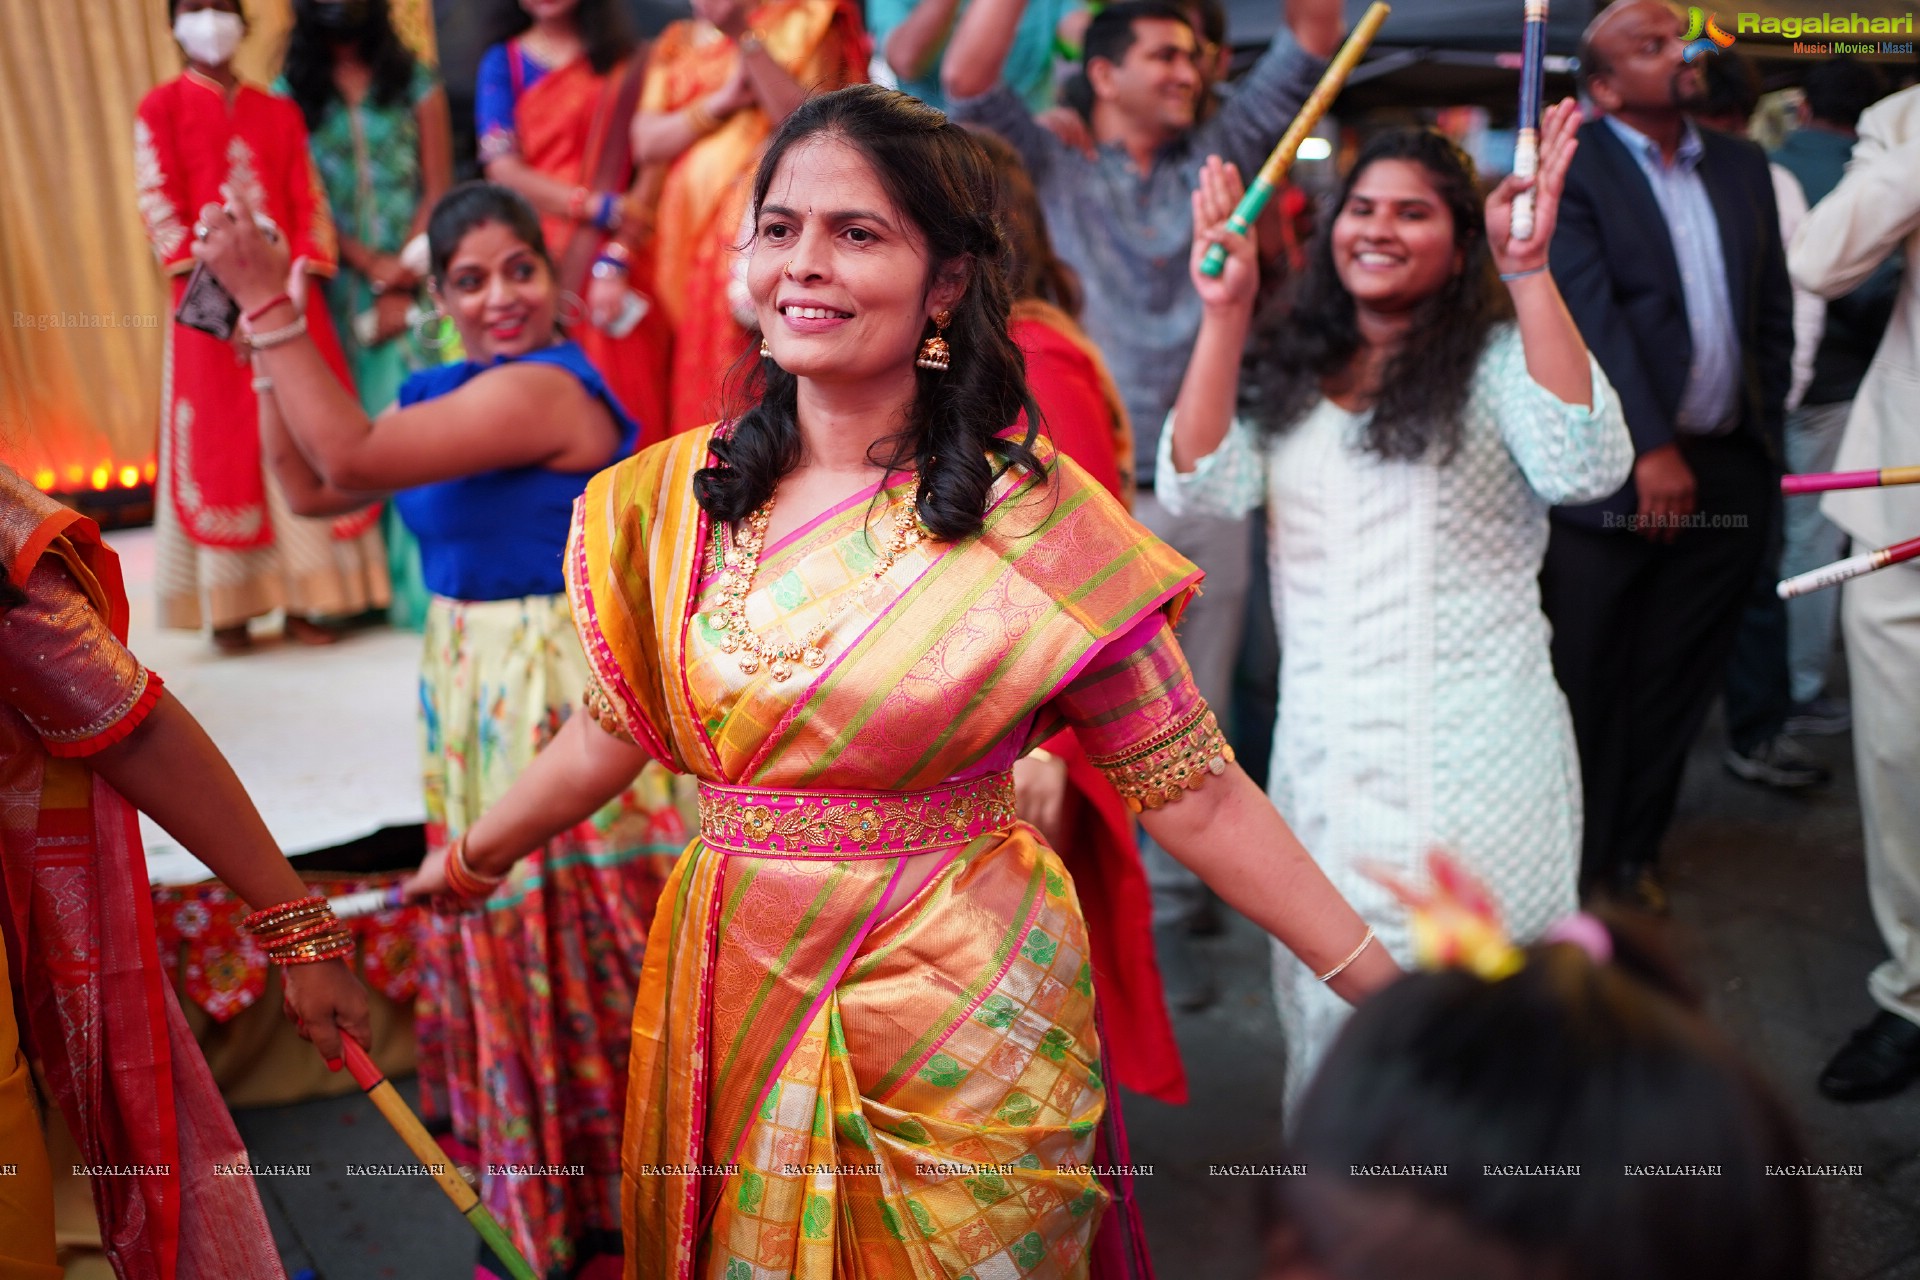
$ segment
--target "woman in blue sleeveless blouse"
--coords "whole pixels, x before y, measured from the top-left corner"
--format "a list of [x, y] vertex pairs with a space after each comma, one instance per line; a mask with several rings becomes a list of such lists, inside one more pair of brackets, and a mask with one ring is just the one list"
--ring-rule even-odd
[[[416, 373], [401, 387], [397, 406], [371, 422], [294, 327], [291, 307], [274, 297], [286, 270], [241, 206], [202, 213], [211, 230], [199, 253], [252, 317], [266, 454], [297, 511], [327, 512], [387, 491], [421, 546], [423, 575], [431, 593], [420, 688], [430, 852], [409, 893], [457, 901], [462, 910], [434, 914], [423, 943], [419, 1028], [423, 1110], [446, 1122], [483, 1172], [482, 1195], [541, 1274], [574, 1274], [597, 1253], [619, 1251], [619, 1150], [627, 1067], [628, 1028], [648, 924], [665, 874], [686, 838], [662, 767], [606, 782], [610, 803], [494, 884], [473, 873], [459, 854], [464, 830], [505, 791], [570, 715], [588, 684], [586, 660], [568, 613], [561, 562], [573, 504], [594, 472], [633, 451], [638, 431], [579, 347], [558, 331], [558, 290], [536, 216], [520, 197], [496, 185], [459, 186], [436, 205], [429, 223], [433, 294], [458, 329], [469, 360]], [[524, 1175], [557, 1165], [585, 1170], [577, 1176]]]

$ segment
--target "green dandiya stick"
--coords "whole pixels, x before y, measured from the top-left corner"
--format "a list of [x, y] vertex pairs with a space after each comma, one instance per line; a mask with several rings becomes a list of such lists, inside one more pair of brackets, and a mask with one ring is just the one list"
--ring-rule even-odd
[[[1263, 211], [1293, 162], [1299, 146], [1328, 110], [1390, 12], [1390, 6], [1377, 0], [1363, 14], [1228, 219], [1228, 228], [1244, 236]], [[1202, 261], [1201, 273], [1213, 278], [1223, 272], [1227, 256], [1223, 245], [1211, 245]]]
[[541, 1280], [536, 1272], [431, 1135], [362, 1048], [348, 1036], [341, 1037], [348, 1069], [363, 1091], [434, 1178], [486, 1244], [518, 1280]]

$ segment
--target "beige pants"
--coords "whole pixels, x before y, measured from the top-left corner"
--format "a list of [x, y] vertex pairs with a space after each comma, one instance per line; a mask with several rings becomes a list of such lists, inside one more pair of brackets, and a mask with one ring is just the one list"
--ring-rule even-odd
[[[1848, 655], [1854, 718], [1853, 735], [1865, 840], [1865, 858], [1871, 907], [1890, 956], [1869, 975], [1869, 994], [1883, 1009], [1920, 1024], [1920, 567], [1909, 562], [1857, 578], [1843, 587], [1842, 620]], [[1869, 549], [1855, 542], [1854, 554]]]

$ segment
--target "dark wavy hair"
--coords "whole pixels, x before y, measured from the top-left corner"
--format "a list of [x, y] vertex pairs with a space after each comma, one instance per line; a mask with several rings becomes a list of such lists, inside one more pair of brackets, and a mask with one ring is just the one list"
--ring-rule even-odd
[[480, 225], [501, 224], [532, 248], [551, 274], [553, 267], [538, 215], [524, 197], [507, 187], [481, 179], [455, 185], [433, 205], [427, 225], [431, 277], [437, 285], [444, 285], [446, 271], [465, 236]]
[[1077, 271], [1055, 253], [1038, 193], [1016, 149], [1000, 135], [982, 126], [967, 126], [992, 164], [999, 187], [998, 217], [1008, 241], [1008, 278], [1014, 299], [1039, 298], [1078, 319], [1084, 303], [1084, 292]]
[[[574, 23], [585, 48], [586, 57], [595, 73], [604, 75], [622, 62], [635, 48], [637, 43], [621, 0], [581, 0], [573, 14]], [[487, 34], [482, 44], [483, 49], [502, 43], [531, 28], [533, 18], [514, 0], [500, 0], [484, 28]]]
[[[1786, 1106], [1700, 1013], [1697, 1000], [1655, 937], [1611, 923], [1613, 959], [1603, 964], [1567, 942], [1532, 946], [1519, 972], [1491, 982], [1459, 968], [1407, 975], [1359, 1007], [1341, 1030], [1300, 1101], [1286, 1157], [1306, 1175], [1276, 1180], [1281, 1259], [1335, 1280], [1807, 1280], [1812, 1274], [1812, 1208], [1806, 1180], [1769, 1176], [1769, 1167], [1802, 1160], [1804, 1150]], [[1714, 1167], [1713, 1176], [1630, 1177], [1626, 1166]], [[1392, 1165], [1414, 1176], [1375, 1177], [1366, 1169]], [[1508, 1176], [1571, 1167], [1575, 1176]]]
[[[1512, 315], [1510, 301], [1500, 283], [1487, 246], [1479, 185], [1471, 159], [1443, 135], [1428, 129], [1396, 129], [1376, 135], [1364, 146], [1333, 204], [1335, 220], [1370, 165], [1386, 160], [1407, 160], [1422, 166], [1451, 217], [1462, 266], [1438, 292], [1421, 304], [1403, 344], [1385, 366], [1365, 434], [1365, 448], [1383, 459], [1449, 461], [1460, 443], [1463, 415], [1479, 360], [1493, 326]], [[1270, 433], [1281, 433], [1296, 424], [1322, 395], [1322, 380], [1347, 368], [1362, 348], [1354, 299], [1340, 279], [1334, 263], [1331, 222], [1315, 237], [1298, 290], [1268, 311], [1249, 354], [1243, 401], [1244, 413]]]
[[[388, 0], [294, 0], [293, 21], [283, 71], [293, 100], [299, 106], [309, 132], [318, 129], [329, 106], [340, 98], [334, 82], [334, 41], [350, 41], [371, 72], [370, 98], [382, 107], [404, 103], [415, 72], [416, 58], [392, 26]], [[328, 10], [339, 11], [351, 21], [345, 25], [329, 25], [321, 15]]]
[[[798, 141], [823, 136], [841, 139], [864, 154], [894, 205], [921, 233], [929, 258], [928, 289], [942, 271], [963, 270], [967, 281], [946, 333], [954, 354], [948, 372], [917, 369], [917, 390], [903, 430], [874, 443], [869, 458], [890, 473], [912, 467], [919, 473], [916, 508], [927, 529], [943, 540], [958, 540], [980, 531], [992, 486], [1010, 466], [1044, 477], [1045, 469], [1032, 450], [1041, 417], [1026, 380], [1024, 358], [1008, 333], [1011, 297], [1005, 272], [1006, 243], [996, 219], [996, 182], [986, 154], [971, 134], [919, 100], [874, 84], [860, 84], [811, 98], [783, 122], [760, 161], [752, 193], [756, 218], [781, 161]], [[737, 395], [747, 406], [711, 447], [720, 464], [697, 471], [694, 490], [701, 507], [716, 520], [739, 521], [767, 501], [781, 477], [799, 464], [802, 442], [796, 415], [798, 379], [771, 360], [749, 357]], [[1025, 412], [1024, 438], [1001, 435]]]

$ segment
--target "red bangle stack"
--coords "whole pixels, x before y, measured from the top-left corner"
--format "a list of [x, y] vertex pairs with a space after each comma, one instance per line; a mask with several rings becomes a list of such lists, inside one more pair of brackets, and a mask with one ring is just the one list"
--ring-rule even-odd
[[272, 962], [284, 965], [311, 963], [351, 956], [354, 949], [352, 934], [334, 915], [326, 898], [315, 895], [287, 902], [250, 914], [243, 925], [261, 944]]
[[450, 891], [459, 897], [472, 900], [484, 899], [504, 883], [506, 876], [486, 876], [476, 871], [468, 864], [465, 854], [465, 836], [461, 835], [448, 846], [445, 861], [445, 873]]

